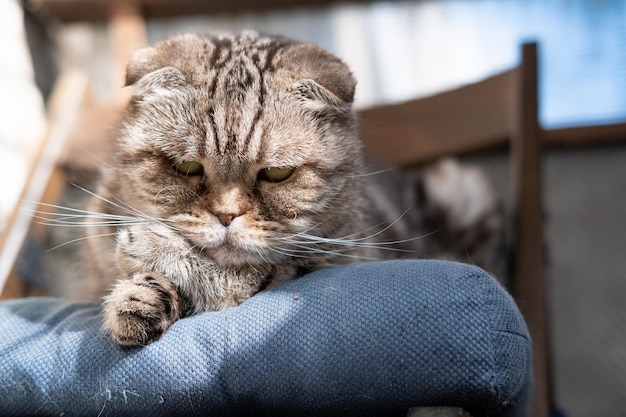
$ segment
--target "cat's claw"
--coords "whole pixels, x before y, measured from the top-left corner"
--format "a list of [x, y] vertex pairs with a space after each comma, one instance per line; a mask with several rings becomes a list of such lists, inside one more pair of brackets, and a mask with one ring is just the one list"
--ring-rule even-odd
[[129, 279], [119, 281], [110, 294], [105, 298], [104, 307], [104, 327], [119, 344], [126, 346], [138, 346], [145, 345], [161, 337], [174, 321], [181, 317], [183, 303], [173, 284], [159, 273], [136, 273]]

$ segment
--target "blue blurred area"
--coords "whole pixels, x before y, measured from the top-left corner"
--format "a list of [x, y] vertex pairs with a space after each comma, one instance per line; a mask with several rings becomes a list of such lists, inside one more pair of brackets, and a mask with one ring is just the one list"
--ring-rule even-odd
[[183, 21], [153, 22], [149, 27], [149, 37], [151, 42], [182, 31], [215, 29], [254, 28], [265, 32], [282, 34], [318, 44], [343, 58], [354, 70], [358, 80], [357, 104], [364, 107], [421, 97], [474, 82], [517, 65], [521, 42], [535, 40], [540, 43], [540, 119], [545, 128], [620, 122], [626, 121], [626, 0], [422, 0], [418, 1], [377, 1], [370, 3], [339, 3], [326, 7], [254, 14], [186, 17]]
[[[509, 20], [516, 29], [518, 39], [534, 38], [541, 43], [540, 56], [540, 88], [541, 122], [547, 127], [596, 124], [626, 121], [626, 2], [622, 0], [571, 0], [523, 1], [515, 2], [520, 5], [515, 15], [511, 14], [500, 23], [503, 27]], [[499, 4], [504, 9], [508, 1], [488, 1], [484, 3]]]
[[[454, 84], [472, 82], [516, 65], [519, 60], [519, 44], [533, 40], [540, 43], [540, 117], [543, 126], [548, 128], [620, 122], [626, 121], [626, 1], [620, 0], [441, 0], [404, 3], [382, 3], [370, 9], [370, 16], [376, 23], [372, 28], [392, 33], [394, 41], [379, 33], [372, 35], [374, 48], [378, 48], [381, 54], [390, 54], [390, 43], [401, 43], [402, 33], [408, 31], [413, 38], [409, 53], [416, 54], [411, 64], [421, 83], [435, 85], [439, 88]], [[395, 82], [399, 89], [406, 88], [398, 69], [393, 69], [394, 76], [383, 77], [381, 87], [386, 93]], [[385, 74], [384, 59], [376, 63], [381, 74]]]

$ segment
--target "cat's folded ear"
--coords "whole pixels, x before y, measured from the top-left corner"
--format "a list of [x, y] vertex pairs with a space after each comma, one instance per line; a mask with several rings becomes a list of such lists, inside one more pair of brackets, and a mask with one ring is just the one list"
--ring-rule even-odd
[[127, 66], [125, 85], [128, 86], [133, 85], [145, 75], [163, 67], [159, 61], [158, 56], [159, 58], [158, 50], [154, 47], [147, 47], [135, 51], [132, 55]]
[[133, 94], [136, 96], [142, 96], [149, 93], [153, 94], [178, 88], [184, 86], [186, 82], [182, 73], [177, 69], [166, 64], [159, 59], [160, 55], [158, 51], [155, 47], [149, 47], [135, 51], [131, 57], [127, 69], [125, 84], [127, 86], [133, 86]]
[[353, 103], [356, 85], [356, 81], [349, 68], [337, 57], [311, 44], [296, 44], [286, 52], [286, 68], [297, 75], [299, 79], [293, 87], [298, 98], [311, 110], [319, 112], [344, 113], [349, 112]]
[[315, 112], [322, 113], [341, 114], [349, 112], [351, 108], [351, 101], [345, 101], [341, 99], [330, 90], [325, 87], [314, 80], [311, 79], [299, 80], [292, 88], [298, 98], [308, 110]]

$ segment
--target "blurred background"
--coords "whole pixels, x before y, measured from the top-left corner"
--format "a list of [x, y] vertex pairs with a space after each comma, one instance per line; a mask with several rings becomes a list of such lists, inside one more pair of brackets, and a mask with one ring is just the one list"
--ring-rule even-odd
[[[626, 0], [457, 0], [318, 2], [313, 1], [233, 2], [229, 5], [206, 4], [196, 8], [193, 1], [142, 1], [146, 18], [145, 38], [150, 43], [179, 32], [250, 28], [313, 42], [343, 58], [352, 68], [359, 82], [355, 101], [359, 110], [424, 98], [474, 83], [515, 67], [520, 62], [520, 44], [533, 40], [539, 44], [539, 120], [543, 130], [604, 127], [611, 133], [578, 139], [575, 146], [548, 146], [543, 151], [542, 191], [544, 202], [545, 272], [555, 405], [567, 416], [626, 416], [623, 404], [626, 392], [626, 206]], [[111, 43], [110, 5], [116, 2], [101, 0], [0, 0], [0, 230], [11, 222], [47, 130], [49, 98], [60, 73], [72, 69], [88, 75], [93, 103], [116, 101], [121, 85], [115, 62], [118, 53]], [[506, 149], [496, 148], [461, 157], [488, 170], [507, 208], [511, 203], [510, 161]], [[82, 136], [89, 136], [91, 126], [83, 125]]]

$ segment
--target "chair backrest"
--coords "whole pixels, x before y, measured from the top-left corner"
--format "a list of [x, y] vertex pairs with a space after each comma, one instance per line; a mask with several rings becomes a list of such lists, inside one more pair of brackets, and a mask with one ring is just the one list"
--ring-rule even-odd
[[368, 152], [389, 163], [404, 167], [426, 163], [437, 158], [467, 154], [493, 148], [509, 147], [512, 173], [513, 229], [513, 273], [511, 290], [524, 315], [534, 342], [534, 367], [535, 383], [531, 416], [548, 416], [552, 408], [551, 374], [550, 370], [543, 254], [542, 149], [544, 133], [539, 124], [537, 44], [529, 43], [522, 45], [520, 66], [478, 83], [430, 97], [414, 100], [399, 104], [372, 108], [361, 112], [362, 133]]
[[516, 79], [517, 69], [512, 69], [476, 83], [428, 97], [408, 101], [403, 103], [379, 106], [362, 110], [360, 116], [362, 136], [368, 152], [380, 159], [396, 166], [405, 167], [424, 163], [446, 156], [467, 154], [494, 148], [502, 148], [507, 145], [511, 132], [510, 109], [514, 95], [513, 86]]

